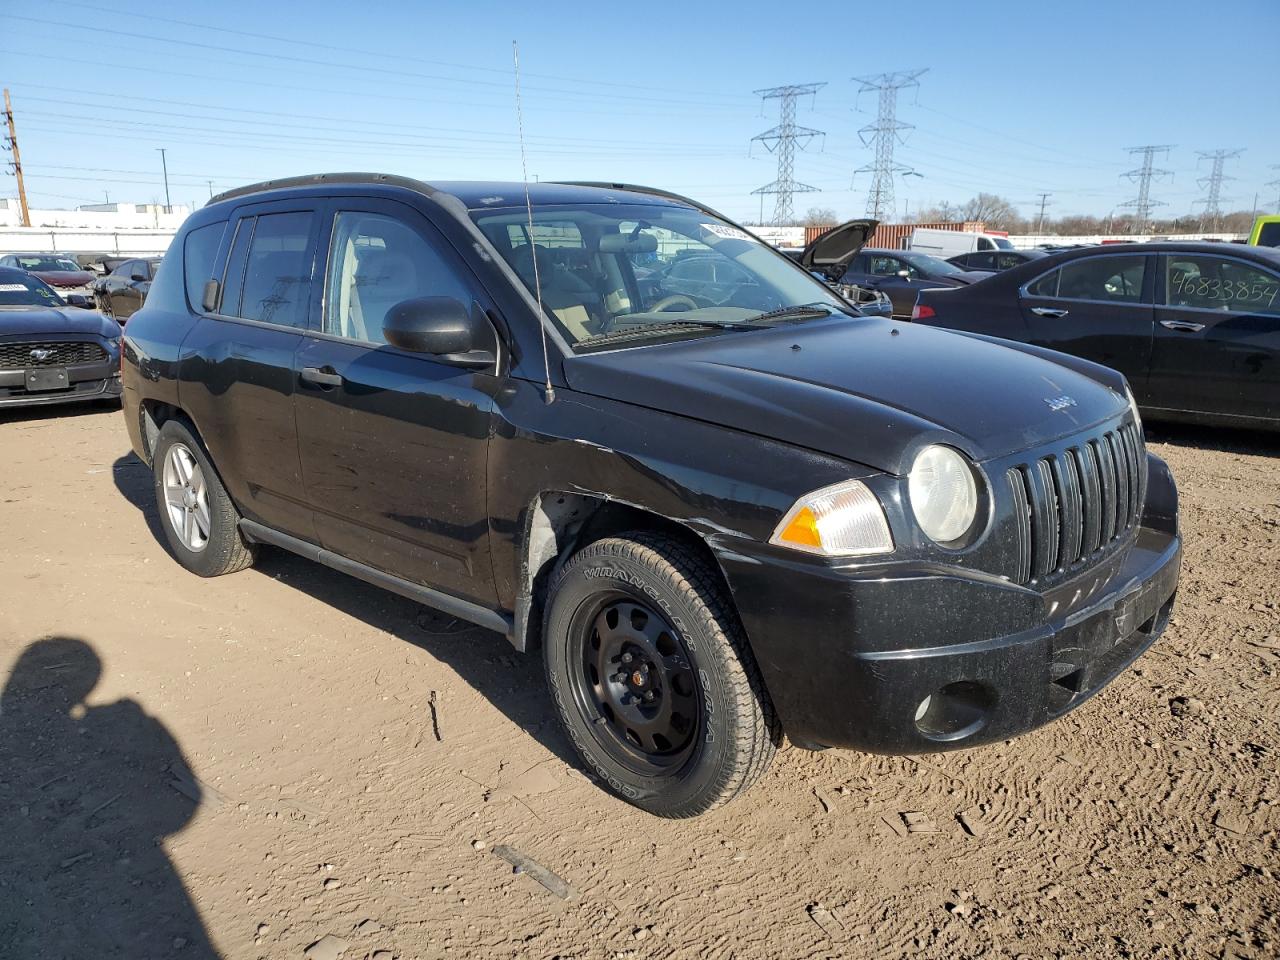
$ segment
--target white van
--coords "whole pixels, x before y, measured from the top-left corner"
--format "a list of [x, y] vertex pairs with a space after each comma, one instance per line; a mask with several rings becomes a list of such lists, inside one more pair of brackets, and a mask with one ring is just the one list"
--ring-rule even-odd
[[1012, 245], [1006, 237], [983, 233], [921, 227], [913, 230], [910, 241], [910, 248], [943, 259], [970, 252], [1000, 249], [1013, 249]]

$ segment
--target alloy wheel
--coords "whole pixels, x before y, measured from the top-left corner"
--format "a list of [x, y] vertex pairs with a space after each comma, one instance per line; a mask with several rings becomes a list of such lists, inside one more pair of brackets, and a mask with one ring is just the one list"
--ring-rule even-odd
[[201, 467], [188, 447], [181, 443], [174, 443], [166, 452], [162, 476], [165, 504], [170, 524], [182, 544], [191, 552], [200, 552], [207, 546], [212, 525], [207, 486]]

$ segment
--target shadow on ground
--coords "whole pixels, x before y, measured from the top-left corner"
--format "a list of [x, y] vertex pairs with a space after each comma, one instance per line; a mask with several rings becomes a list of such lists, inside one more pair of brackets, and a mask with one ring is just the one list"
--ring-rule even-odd
[[1221, 451], [1239, 454], [1280, 457], [1280, 433], [1228, 428], [1157, 422], [1144, 422], [1144, 430], [1148, 443], [1163, 443], [1182, 447]]
[[161, 844], [193, 818], [202, 795], [179, 746], [162, 723], [129, 699], [95, 707], [85, 705], [101, 675], [102, 663], [89, 643], [67, 636], [36, 640], [23, 651], [0, 693], [0, 956], [7, 958], [127, 958], [133, 960], [178, 956], [200, 960], [217, 957], [191, 899]]
[[[486, 697], [511, 720], [564, 762], [577, 766], [579, 760], [554, 715], [544, 677], [541, 653], [517, 654], [503, 636], [452, 617], [329, 568], [278, 549], [263, 546], [254, 569], [234, 576], [269, 576], [375, 628], [421, 648], [451, 668], [463, 680]], [[133, 454], [126, 454], [113, 464], [113, 477], [121, 494], [141, 511], [154, 538], [168, 549], [156, 505], [151, 471]]]

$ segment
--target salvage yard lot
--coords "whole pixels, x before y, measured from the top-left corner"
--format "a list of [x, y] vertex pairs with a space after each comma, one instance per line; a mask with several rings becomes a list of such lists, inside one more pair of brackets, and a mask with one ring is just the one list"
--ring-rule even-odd
[[[0, 682], [7, 684], [0, 705], [0, 940], [34, 916], [52, 956], [94, 941], [95, 923], [140, 940], [139, 956], [297, 957], [328, 934], [348, 942], [343, 955], [564, 957], [1089, 956], [1273, 957], [1280, 949], [1280, 681], [1280, 439], [1260, 435], [1152, 427], [1150, 447], [1170, 462], [1181, 491], [1186, 551], [1178, 603], [1168, 634], [1128, 672], [1066, 720], [1004, 745], [915, 759], [784, 749], [761, 784], [729, 807], [695, 821], [661, 821], [613, 799], [579, 772], [549, 708], [539, 658], [515, 655], [504, 640], [288, 554], [267, 550], [254, 570], [208, 582], [184, 572], [161, 546], [149, 472], [131, 455], [117, 409], [0, 413]], [[492, 852], [505, 843], [564, 878], [573, 895], [562, 901]]]

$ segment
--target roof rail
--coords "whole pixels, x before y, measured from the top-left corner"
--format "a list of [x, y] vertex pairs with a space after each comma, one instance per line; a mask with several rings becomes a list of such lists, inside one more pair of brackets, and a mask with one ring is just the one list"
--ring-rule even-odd
[[210, 205], [226, 200], [250, 195], [276, 189], [310, 186], [333, 183], [387, 184], [409, 188], [430, 196], [438, 192], [428, 184], [416, 179], [394, 175], [364, 172], [312, 174], [265, 181], [232, 189], [213, 196], [205, 205]]

